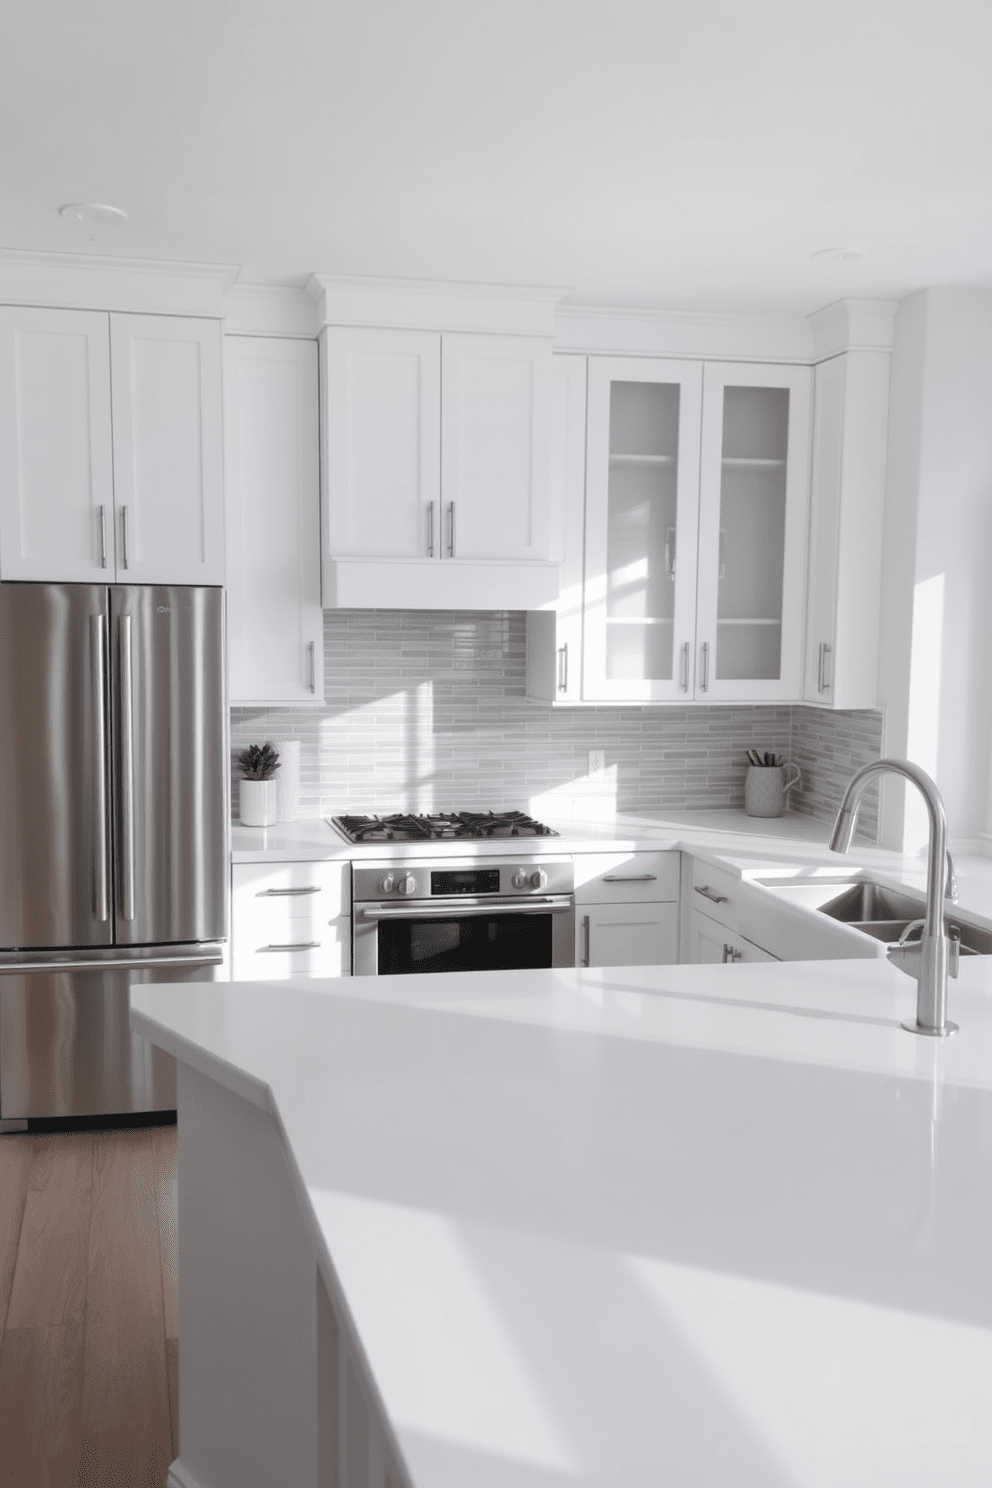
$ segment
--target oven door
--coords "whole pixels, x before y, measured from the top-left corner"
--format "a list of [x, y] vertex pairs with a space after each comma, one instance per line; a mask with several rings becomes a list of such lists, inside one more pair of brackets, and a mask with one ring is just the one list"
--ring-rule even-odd
[[354, 907], [353, 975], [420, 974], [443, 972], [560, 967], [574, 966], [574, 899], [570, 894], [518, 900], [485, 900], [463, 896], [410, 903], [357, 903]]

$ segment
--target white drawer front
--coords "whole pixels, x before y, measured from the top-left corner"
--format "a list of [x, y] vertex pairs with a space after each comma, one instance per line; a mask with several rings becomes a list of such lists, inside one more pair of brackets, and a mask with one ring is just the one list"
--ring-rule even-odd
[[741, 904], [743, 897], [741, 879], [693, 858], [689, 897], [691, 907], [729, 928], [738, 929], [740, 924]]
[[233, 980], [278, 980], [301, 976], [333, 977], [351, 974], [351, 923], [349, 917], [342, 917], [320, 926], [311, 926], [308, 921], [291, 922], [286, 938], [270, 939], [263, 927], [242, 926], [240, 934], [235, 930], [232, 960]]
[[623, 903], [676, 901], [679, 896], [679, 852], [634, 852], [607, 854], [576, 854], [574, 858], [576, 903]]
[[351, 881], [350, 862], [285, 862], [271, 865], [237, 864], [232, 868], [232, 892], [235, 914], [272, 915], [274, 924], [285, 918], [314, 918], [326, 921], [351, 912]]

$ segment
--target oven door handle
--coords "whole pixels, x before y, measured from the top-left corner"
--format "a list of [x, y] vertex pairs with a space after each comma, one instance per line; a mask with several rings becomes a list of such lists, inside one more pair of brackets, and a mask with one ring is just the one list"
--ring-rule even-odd
[[546, 897], [517, 900], [480, 901], [476, 899], [421, 902], [356, 905], [356, 913], [367, 920], [442, 918], [446, 919], [499, 914], [531, 914], [564, 913], [573, 909], [573, 900], [569, 897]]

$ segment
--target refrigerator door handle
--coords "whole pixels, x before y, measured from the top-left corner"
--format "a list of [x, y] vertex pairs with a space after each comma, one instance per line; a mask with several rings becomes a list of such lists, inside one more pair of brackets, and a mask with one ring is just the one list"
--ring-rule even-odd
[[105, 707], [106, 701], [105, 652], [105, 618], [103, 614], [95, 614], [90, 616], [91, 666], [91, 687], [93, 706], [93, 742], [96, 770], [94, 816], [93, 863], [94, 881], [94, 913], [97, 921], [106, 922], [109, 917], [106, 766]]
[[120, 680], [119, 690], [120, 704], [120, 814], [121, 824], [122, 916], [126, 921], [134, 918], [135, 845], [134, 838], [133, 704], [131, 670], [132, 642], [131, 615], [123, 615], [120, 620], [119, 664]]
[[0, 975], [20, 975], [36, 973], [95, 971], [102, 972], [128, 970], [154, 970], [166, 968], [196, 968], [222, 964], [223, 952], [218, 948], [198, 955], [159, 956], [140, 959], [136, 957], [113, 958], [63, 959], [6, 961], [0, 960]]

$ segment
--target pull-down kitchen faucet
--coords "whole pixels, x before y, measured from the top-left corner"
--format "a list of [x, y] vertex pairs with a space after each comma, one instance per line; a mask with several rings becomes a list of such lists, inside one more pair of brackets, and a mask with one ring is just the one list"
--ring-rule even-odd
[[921, 940], [889, 947], [887, 956], [891, 963], [918, 981], [917, 1018], [901, 1025], [911, 1032], [943, 1038], [957, 1032], [957, 1025], [946, 1019], [947, 976], [957, 977], [959, 946], [944, 933], [944, 902], [949, 873], [953, 885], [953, 873], [946, 847], [946, 820], [942, 800], [935, 782], [921, 769], [907, 760], [881, 759], [865, 766], [852, 777], [839, 810], [829, 845], [834, 852], [848, 852], [859, 806], [869, 783], [875, 775], [894, 773], [910, 781], [920, 790], [926, 803], [929, 822], [929, 835], [926, 908]]

